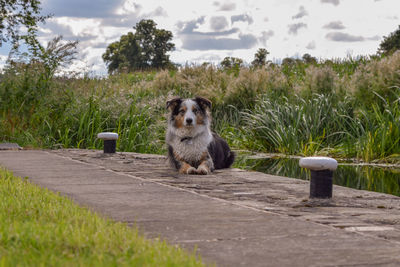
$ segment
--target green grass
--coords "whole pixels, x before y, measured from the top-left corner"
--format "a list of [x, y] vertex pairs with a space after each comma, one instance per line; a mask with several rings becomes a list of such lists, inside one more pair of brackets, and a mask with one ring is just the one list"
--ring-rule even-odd
[[181, 249], [157, 240], [147, 240], [138, 234], [137, 229], [101, 217], [85, 208], [79, 207], [66, 197], [62, 197], [47, 190], [31, 184], [25, 179], [15, 177], [8, 171], [0, 168], [0, 266], [204, 266], [194, 254], [188, 254]]
[[245, 123], [248, 134], [253, 136], [256, 141], [258, 139], [264, 149], [270, 151], [288, 154], [294, 154], [311, 155], [325, 153], [329, 153], [330, 148], [336, 146], [351, 135], [354, 135], [349, 126], [353, 110], [349, 101], [345, 99], [336, 104], [333, 95], [315, 94], [310, 99], [306, 99], [299, 97], [293, 100], [285, 98], [279, 101], [263, 98], [258, 101], [254, 109], [243, 113]]

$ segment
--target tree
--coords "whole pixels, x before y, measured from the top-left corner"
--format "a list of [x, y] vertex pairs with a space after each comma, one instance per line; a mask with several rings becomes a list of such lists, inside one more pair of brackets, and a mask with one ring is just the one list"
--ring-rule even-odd
[[311, 56], [311, 55], [307, 53], [303, 55], [302, 58], [303, 61], [308, 64], [315, 64], [317, 63], [317, 59], [316, 58]]
[[287, 57], [282, 60], [282, 65], [288, 66], [292, 66], [296, 64], [296, 60], [292, 58]]
[[[3, 42], [11, 41], [15, 48], [18, 46], [18, 41], [23, 39], [29, 44], [37, 44], [36, 36], [37, 28], [37, 24], [46, 21], [44, 20], [50, 16], [41, 16], [40, 13], [41, 9], [39, 0], [0, 0], [0, 46], [2, 46]], [[26, 29], [26, 34], [20, 35], [20, 27], [25, 25]]]
[[109, 45], [102, 57], [107, 66], [109, 73], [120, 72], [122, 71], [127, 72], [137, 70], [153, 68], [167, 68], [173, 65], [172, 64], [167, 53], [175, 48], [175, 46], [171, 41], [173, 36], [171, 32], [163, 29], [156, 29], [156, 23], [152, 20], [142, 20], [134, 26], [135, 33], [130, 32], [127, 34], [121, 36], [120, 40]]
[[143, 68], [147, 66], [144, 61], [142, 53], [140, 51], [140, 47], [135, 36], [132, 32], [128, 32], [128, 34], [121, 36], [120, 41], [115, 42], [111, 44], [107, 47], [106, 52], [102, 56], [107, 65], [109, 74], [117, 71], [129, 71]]
[[48, 42], [46, 48], [39, 43], [36, 44], [36, 46], [28, 48], [30, 53], [25, 52], [21, 53], [19, 51], [15, 51], [10, 54], [6, 67], [10, 69], [17, 67], [25, 66], [29, 68], [38, 68], [42, 71], [40, 73], [45, 80], [50, 80], [59, 69], [61, 67], [66, 67], [71, 64], [77, 53], [77, 49], [78, 41], [63, 41], [63, 37], [61, 35], [54, 38]]
[[259, 48], [256, 53], [254, 57], [254, 59], [251, 64], [255, 67], [262, 67], [266, 65], [267, 63], [267, 55], [270, 54], [265, 48]]
[[398, 28], [396, 31], [395, 31], [389, 34], [389, 36], [384, 36], [382, 41], [378, 49], [378, 54], [383, 55], [388, 55], [400, 49], [400, 24]]
[[220, 65], [225, 69], [240, 68], [243, 64], [243, 60], [239, 58], [233, 57], [226, 57], [221, 61]]
[[34, 50], [33, 56], [33, 60], [43, 64], [45, 71], [46, 78], [48, 79], [52, 78], [56, 71], [61, 67], [65, 67], [71, 64], [74, 59], [76, 59], [75, 56], [77, 53], [77, 49], [78, 41], [68, 41], [63, 43], [62, 40], [63, 37], [61, 35], [56, 37], [49, 41], [46, 48], [45, 48], [39, 44], [38, 49]]

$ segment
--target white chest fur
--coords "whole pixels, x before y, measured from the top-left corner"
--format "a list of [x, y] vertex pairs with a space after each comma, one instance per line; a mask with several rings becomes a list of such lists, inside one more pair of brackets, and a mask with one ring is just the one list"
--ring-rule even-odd
[[210, 131], [204, 131], [204, 132], [191, 138], [187, 138], [187, 139], [180, 137], [176, 135], [170, 136], [169, 144], [173, 147], [174, 151], [179, 157], [188, 161], [199, 161], [203, 157], [203, 153], [207, 151], [208, 146], [212, 140], [212, 135]]

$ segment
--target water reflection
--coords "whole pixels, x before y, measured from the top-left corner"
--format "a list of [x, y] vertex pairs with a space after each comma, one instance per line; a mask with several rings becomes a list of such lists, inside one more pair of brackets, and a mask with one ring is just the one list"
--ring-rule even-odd
[[[400, 196], [400, 169], [392, 168], [387, 168], [374, 166], [339, 164], [338, 168], [334, 173], [333, 183], [339, 185], [357, 189], [386, 193], [398, 196]], [[269, 174], [296, 178], [305, 180], [309, 180], [310, 176], [310, 171], [300, 168], [298, 163], [299, 159], [295, 158], [268, 158], [256, 159], [245, 156], [239, 156], [236, 164], [242, 168], [263, 172]]]

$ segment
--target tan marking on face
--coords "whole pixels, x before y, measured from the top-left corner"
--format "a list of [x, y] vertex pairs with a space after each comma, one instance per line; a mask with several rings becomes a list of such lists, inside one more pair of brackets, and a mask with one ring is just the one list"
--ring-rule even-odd
[[202, 125], [205, 124], [205, 117], [200, 111], [196, 116], [196, 122], [198, 125]]
[[184, 123], [184, 114], [186, 113], [187, 109], [186, 105], [185, 107], [184, 105], [183, 107], [181, 107], [179, 114], [175, 116], [174, 122], [174, 126], [177, 128], [179, 128], [183, 127]]

